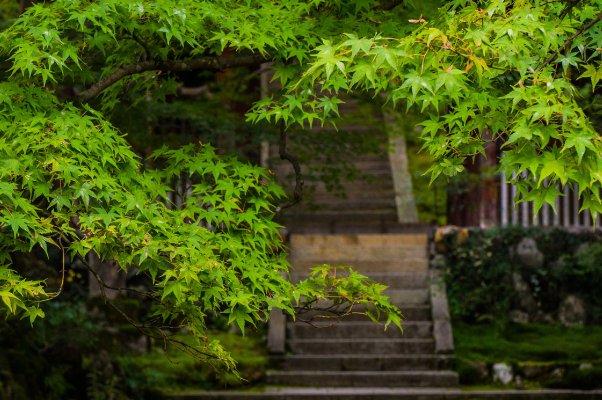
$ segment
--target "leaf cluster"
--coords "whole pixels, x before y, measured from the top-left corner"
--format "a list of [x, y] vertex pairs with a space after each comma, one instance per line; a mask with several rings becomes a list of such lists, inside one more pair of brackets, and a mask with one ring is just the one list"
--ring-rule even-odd
[[[399, 311], [388, 303], [378, 288], [354, 277], [334, 283], [315, 280], [296, 289], [285, 277], [289, 267], [276, 223], [272, 221], [276, 200], [285, 194], [265, 169], [240, 162], [236, 158], [218, 156], [211, 145], [188, 145], [172, 151], [166, 145], [152, 154], [145, 167], [119, 132], [98, 112], [87, 106], [80, 108], [59, 101], [52, 93], [13, 82], [1, 82], [0, 145], [0, 231], [0, 275], [1, 295], [8, 313], [33, 319], [44, 314], [38, 304], [60, 294], [45, 292], [42, 281], [28, 281], [9, 268], [12, 251], [30, 251], [35, 246], [56, 246], [74, 259], [84, 260], [91, 250], [120, 268], [152, 277], [153, 291], [142, 294], [155, 300], [154, 316], [147, 324], [133, 324], [144, 333], [162, 332], [160, 338], [167, 339], [162, 329], [186, 326], [197, 340], [197, 347], [183, 346], [181, 350], [226, 369], [234, 369], [234, 361], [218, 342], [209, 340], [205, 332], [208, 312], [225, 314], [244, 331], [245, 327], [265, 321], [273, 306], [295, 314], [294, 304], [301, 298], [329, 298], [330, 291], [352, 285], [352, 304], [373, 302], [378, 312], [391, 313], [391, 321], [399, 323]], [[177, 202], [168, 194], [173, 180], [181, 182]], [[101, 282], [101, 290], [110, 290]]]
[[561, 186], [577, 184], [584, 209], [602, 211], [602, 203], [599, 196], [601, 164], [599, 134], [578, 99], [576, 84], [590, 79], [594, 91], [600, 80], [600, 57], [602, 49], [602, 9], [599, 2], [591, 1], [566, 2], [533, 0], [508, 3], [501, 0], [467, 2], [453, 1], [441, 8], [438, 17], [428, 21], [423, 19], [410, 20], [414, 29], [380, 29], [375, 35], [363, 35], [351, 29], [336, 37], [325, 37], [312, 53], [313, 61], [306, 68], [299, 65], [276, 66], [279, 76], [286, 78], [288, 94], [282, 98], [269, 98], [257, 104], [250, 116], [251, 120], [272, 119], [311, 125], [314, 120], [328, 121], [336, 112], [337, 94], [340, 90], [365, 90], [385, 96], [394, 104], [401, 103], [431, 115], [422, 125], [423, 148], [436, 160], [430, 170], [432, 179], [442, 174], [452, 176], [463, 170], [465, 158], [484, 153], [485, 147], [501, 140], [505, 154], [500, 170], [519, 187], [517, 201], [534, 201], [537, 210], [546, 202], [552, 206]]

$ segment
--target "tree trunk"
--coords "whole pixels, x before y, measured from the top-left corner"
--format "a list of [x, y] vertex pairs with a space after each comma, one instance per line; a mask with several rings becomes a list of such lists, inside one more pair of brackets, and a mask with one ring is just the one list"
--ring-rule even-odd
[[34, 3], [34, 1], [32, 0], [20, 0], [20, 14], [22, 14], [27, 8], [31, 7]]
[[[490, 141], [485, 149], [486, 157], [480, 154], [473, 158], [468, 158], [465, 162], [466, 174], [460, 177], [451, 180], [448, 192], [447, 223], [451, 225], [462, 226], [472, 226], [485, 228], [495, 226], [498, 222], [498, 190], [497, 181], [494, 174], [487, 174], [498, 164], [497, 145]], [[492, 136], [490, 132], [484, 132], [482, 136], [484, 140], [491, 140]]]

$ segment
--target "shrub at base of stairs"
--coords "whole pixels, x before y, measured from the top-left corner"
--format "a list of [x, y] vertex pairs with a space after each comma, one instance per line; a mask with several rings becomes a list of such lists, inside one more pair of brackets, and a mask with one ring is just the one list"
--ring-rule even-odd
[[580, 389], [585, 390], [602, 389], [602, 367], [591, 367], [593, 368], [581, 369], [576, 369], [568, 371], [566, 377], [561, 379], [553, 379], [544, 382], [545, 387], [557, 389]]
[[501, 323], [509, 320], [553, 324], [559, 321], [568, 326], [576, 324], [602, 324], [602, 297], [598, 294], [602, 283], [602, 232], [589, 229], [574, 232], [556, 228], [524, 227], [505, 227], [489, 229], [461, 229], [457, 227], [441, 227], [435, 234], [434, 256], [430, 266], [442, 269], [447, 287], [451, 317], [470, 323], [487, 321]]

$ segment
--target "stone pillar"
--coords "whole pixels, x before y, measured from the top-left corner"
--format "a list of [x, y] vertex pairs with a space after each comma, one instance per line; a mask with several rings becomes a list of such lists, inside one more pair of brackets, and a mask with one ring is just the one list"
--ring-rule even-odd
[[[260, 69], [260, 95], [262, 100], [267, 97], [269, 93], [269, 87], [270, 79], [273, 74], [268, 68], [274, 64], [272, 63], [262, 63]], [[260, 163], [261, 167], [268, 168], [269, 152], [269, 142], [264, 140], [260, 145]]]
[[269, 313], [269, 322], [268, 337], [267, 341], [268, 349], [271, 354], [276, 354], [280, 355], [285, 353], [285, 345], [286, 323], [286, 318], [281, 309], [273, 308]]
[[[272, 308], [269, 312], [269, 318], [268, 333], [267, 344], [269, 352], [276, 355], [283, 355], [285, 352], [286, 326], [286, 316], [280, 308]], [[285, 276], [285, 272], [281, 272], [281, 276]]]
[[435, 340], [435, 354], [453, 354], [454, 347], [451, 322], [445, 284], [442, 282], [440, 271], [435, 269], [430, 269], [430, 296], [432, 309], [433, 327], [433, 336]]
[[395, 193], [395, 198], [398, 220], [399, 223], [418, 223], [418, 218], [414, 195], [413, 191], [412, 178], [408, 170], [408, 162], [406, 142], [405, 137], [395, 132], [394, 136], [389, 139], [392, 149], [388, 154], [391, 168]]

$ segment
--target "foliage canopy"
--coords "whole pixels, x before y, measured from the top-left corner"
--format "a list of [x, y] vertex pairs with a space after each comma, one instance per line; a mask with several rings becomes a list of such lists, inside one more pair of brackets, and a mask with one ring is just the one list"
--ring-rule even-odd
[[[526, 171], [527, 177], [516, 182], [525, 200], [535, 200], [537, 209], [560, 193], [555, 187], [576, 182], [587, 209], [602, 211], [598, 190], [602, 181], [599, 136], [589, 118], [595, 110], [594, 96], [582, 101], [575, 85], [588, 79], [594, 92], [601, 78], [602, 3], [596, 1], [502, 0], [445, 2], [437, 12], [431, 1], [414, 8], [409, 0], [382, 2], [371, 0], [248, 0], [244, 1], [142, 0], [59, 0], [33, 6], [0, 33], [0, 55], [6, 68], [0, 72], [0, 150], [1, 292], [7, 312], [34, 319], [42, 315], [36, 303], [59, 295], [45, 292], [42, 281], [26, 281], [9, 268], [11, 251], [54, 245], [82, 259], [91, 249], [122, 267], [151, 275], [155, 283], [154, 291], [140, 294], [157, 299], [157, 325], [137, 325], [142, 331], [169, 340], [158, 327], [174, 319], [189, 327], [199, 340], [199, 347], [181, 347], [192, 354], [232, 365], [232, 361], [218, 343], [207, 343], [204, 321], [209, 310], [225, 313], [242, 327], [265, 319], [267, 310], [275, 306], [291, 313], [322, 298], [376, 305], [375, 311], [389, 313], [388, 322], [400, 323], [399, 311], [387, 302], [381, 287], [356, 274], [340, 279], [328, 267], [319, 268], [311, 279], [294, 287], [279, 274], [288, 268], [273, 218], [277, 199], [284, 195], [265, 170], [228, 158], [219, 158], [209, 144], [157, 151], [143, 164], [108, 118], [126, 95], [138, 101], [161, 101], [176, 90], [179, 72], [253, 67], [271, 61], [284, 90], [257, 103], [248, 115], [250, 120], [305, 124], [334, 121], [341, 101], [336, 92], [358, 88], [431, 114], [422, 131], [426, 149], [433, 157], [432, 177], [460, 172], [464, 159], [482, 152], [490, 133], [506, 142], [502, 168], [509, 176]], [[182, 206], [169, 202], [167, 183], [186, 175], [188, 184]], [[77, 95], [67, 97], [65, 87], [73, 88]]]

